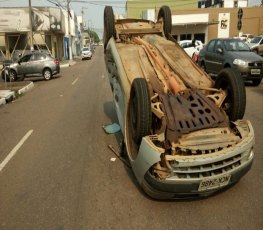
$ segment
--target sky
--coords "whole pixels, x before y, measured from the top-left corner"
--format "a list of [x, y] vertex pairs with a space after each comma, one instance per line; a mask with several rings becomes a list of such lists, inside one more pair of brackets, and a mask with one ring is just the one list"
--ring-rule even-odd
[[[86, 25], [88, 25], [94, 29], [100, 37], [102, 37], [103, 31], [103, 14], [105, 5], [111, 5], [115, 14], [125, 14], [125, 6], [126, 0], [103, 0], [105, 1], [99, 0], [69, 0], [71, 9], [73, 9], [77, 15], [82, 15], [83, 10], [84, 21], [86, 21]], [[28, 6], [28, 0], [0, 0], [0, 7], [24, 7]], [[50, 6], [57, 7], [49, 2], [60, 2], [63, 7], [68, 0], [31, 0], [32, 6]], [[256, 5], [260, 5], [261, 0], [248, 0], [248, 5], [251, 6]]]

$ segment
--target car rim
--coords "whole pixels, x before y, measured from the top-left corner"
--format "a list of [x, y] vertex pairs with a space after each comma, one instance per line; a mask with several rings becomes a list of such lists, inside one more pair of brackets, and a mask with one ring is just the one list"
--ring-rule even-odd
[[14, 72], [12, 71], [10, 71], [10, 79], [11, 81], [15, 81], [16, 77]]
[[44, 75], [45, 79], [48, 79], [46, 80], [50, 79], [51, 76], [50, 71], [45, 71]]

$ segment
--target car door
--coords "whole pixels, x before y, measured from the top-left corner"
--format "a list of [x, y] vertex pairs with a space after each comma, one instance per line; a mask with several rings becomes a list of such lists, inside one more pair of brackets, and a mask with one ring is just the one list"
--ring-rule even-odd
[[20, 75], [27, 75], [29, 73], [30, 67], [30, 61], [32, 54], [30, 54], [23, 56], [20, 60], [19, 58], [17, 69], [17, 74]]
[[34, 74], [39, 74], [41, 75], [43, 70], [45, 59], [46, 61], [46, 55], [43, 53], [36, 53], [35, 52], [34, 57], [31, 64], [32, 64], [31, 67], [31, 72]]
[[215, 66], [215, 64], [214, 60], [215, 50], [214, 52], [216, 40], [212, 40], [208, 43], [204, 57], [205, 67], [207, 72], [210, 73], [214, 70]]
[[213, 69], [211, 71], [212, 73], [217, 74], [218, 74], [218, 72], [222, 69], [223, 69], [225, 57], [224, 56], [225, 51], [223, 45], [223, 41], [221, 40], [217, 40], [215, 44], [213, 60], [214, 61], [213, 65]]

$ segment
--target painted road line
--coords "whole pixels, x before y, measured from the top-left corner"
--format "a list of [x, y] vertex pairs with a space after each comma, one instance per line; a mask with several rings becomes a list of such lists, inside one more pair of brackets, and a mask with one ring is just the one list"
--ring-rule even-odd
[[12, 150], [7, 156], [4, 160], [0, 165], [0, 173], [2, 170], [7, 164], [15, 155], [20, 148], [29, 137], [32, 134], [33, 130], [29, 130], [26, 134], [19, 142]]
[[78, 80], [78, 78], [76, 78], [72, 83], [73, 86]]

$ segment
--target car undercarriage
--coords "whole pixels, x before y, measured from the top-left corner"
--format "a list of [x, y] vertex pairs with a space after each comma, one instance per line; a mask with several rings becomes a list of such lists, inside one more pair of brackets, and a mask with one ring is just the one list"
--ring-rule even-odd
[[104, 27], [105, 62], [110, 83], [112, 90], [118, 118], [124, 138], [127, 153], [134, 173], [139, 183], [148, 195], [157, 199], [171, 199], [192, 196], [201, 196], [210, 194], [236, 182], [250, 169], [253, 159], [254, 132], [250, 121], [242, 119], [245, 111], [245, 89], [243, 83], [239, 81], [230, 70], [226, 70], [219, 74], [218, 80], [214, 82], [203, 70], [198, 67], [170, 35], [171, 27], [171, 11], [165, 6], [160, 9], [157, 22], [138, 19], [130, 19], [114, 20], [112, 7], [105, 7], [104, 16]]

